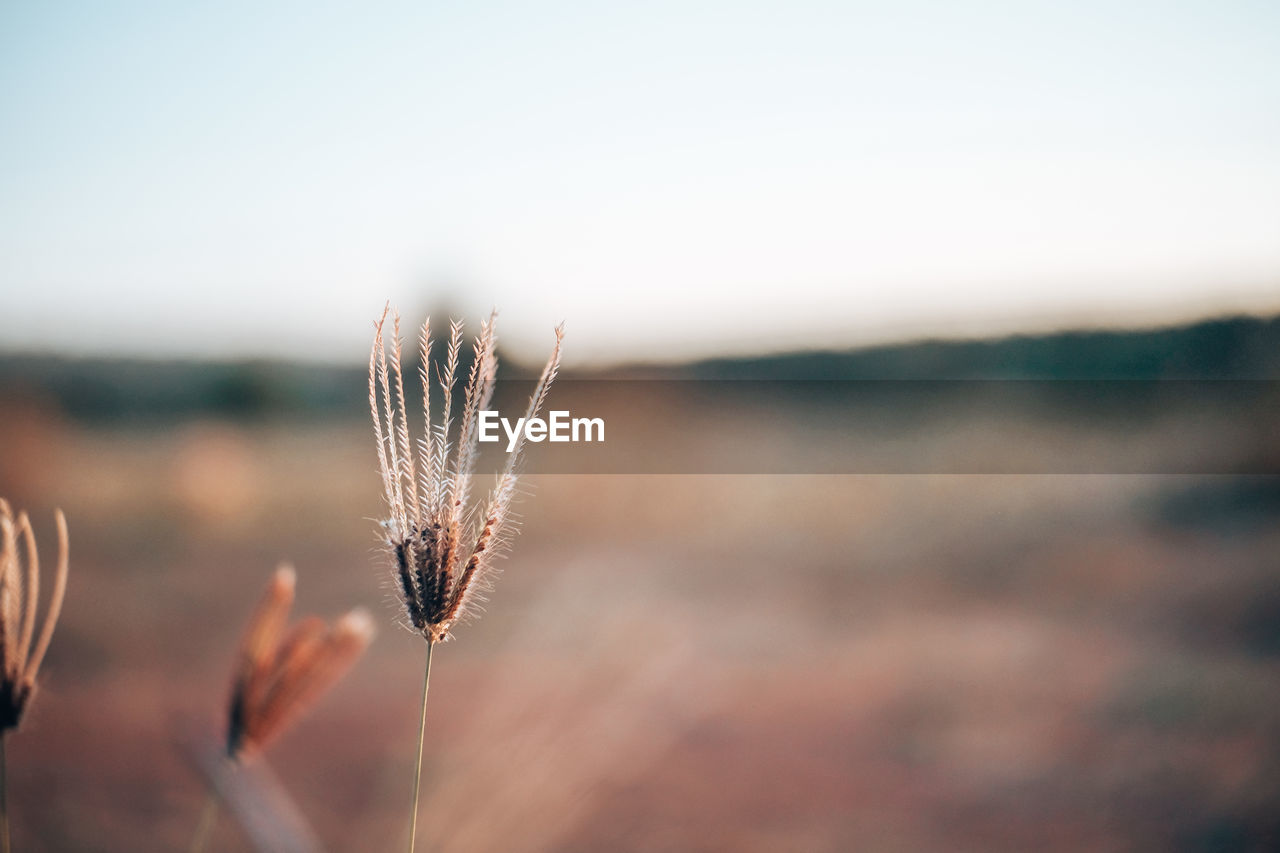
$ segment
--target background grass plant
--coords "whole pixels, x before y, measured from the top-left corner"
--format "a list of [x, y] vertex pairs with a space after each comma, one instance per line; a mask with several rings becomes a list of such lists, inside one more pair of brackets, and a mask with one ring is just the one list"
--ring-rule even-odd
[[24, 511], [14, 515], [9, 503], [0, 497], [0, 660], [4, 668], [0, 676], [0, 851], [10, 853], [10, 837], [7, 798], [7, 740], [9, 733], [18, 727], [35, 694], [38, 674], [60, 615], [65, 594], [69, 567], [69, 539], [66, 520], [61, 510], [55, 510], [59, 548], [53, 588], [45, 615], [37, 633], [40, 574], [39, 554], [29, 517]]

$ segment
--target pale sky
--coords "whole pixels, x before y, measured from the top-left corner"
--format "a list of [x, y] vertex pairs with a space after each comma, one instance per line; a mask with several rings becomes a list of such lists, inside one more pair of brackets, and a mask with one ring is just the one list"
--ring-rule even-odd
[[497, 305], [506, 342], [525, 353], [544, 352], [554, 323], [567, 321], [569, 363], [855, 344], [920, 334], [970, 334], [1082, 324], [1155, 323], [1235, 310], [1280, 311], [1280, 4], [1273, 2], [812, 2], [470, 3], [7, 3], [0, 7], [0, 348], [163, 355], [283, 355], [344, 360], [364, 355], [372, 319], [389, 296], [411, 315], [446, 302], [472, 316]]

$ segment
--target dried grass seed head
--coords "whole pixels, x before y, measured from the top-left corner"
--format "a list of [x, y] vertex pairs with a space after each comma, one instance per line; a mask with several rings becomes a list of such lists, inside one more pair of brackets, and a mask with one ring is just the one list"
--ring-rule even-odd
[[[447, 640], [453, 625], [475, 610], [494, 573], [494, 563], [504, 550], [511, 528], [511, 507], [516, 491], [523, 436], [518, 439], [486, 500], [471, 503], [471, 486], [478, 449], [478, 416], [491, 404], [497, 372], [495, 313], [491, 314], [472, 343], [473, 355], [465, 380], [459, 371], [464, 333], [460, 322], [450, 323], [444, 363], [431, 363], [432, 342], [429, 318], [419, 331], [419, 378], [422, 383], [424, 432], [412, 442], [405, 393], [399, 314], [387, 306], [376, 325], [369, 365], [369, 401], [377, 445], [377, 456], [389, 513], [384, 529], [395, 572], [396, 587], [412, 627], [430, 642]], [[554, 348], [530, 398], [525, 418], [539, 414], [558, 371], [564, 326], [556, 328]], [[460, 381], [463, 385], [462, 411], [455, 423], [453, 394]], [[439, 395], [438, 416], [434, 416], [433, 385]], [[387, 319], [393, 320], [388, 341]]]
[[37, 632], [40, 567], [37, 546], [28, 515], [21, 511], [15, 516], [9, 503], [0, 497], [0, 663], [4, 667], [0, 677], [0, 733], [17, 727], [35, 692], [38, 673], [50, 643], [64, 601], [69, 565], [69, 539], [65, 517], [61, 510], [55, 510], [59, 549], [52, 591], [44, 618]]
[[239, 760], [255, 755], [314, 704], [351, 667], [371, 641], [374, 631], [372, 621], [363, 609], [355, 609], [342, 616], [331, 626], [316, 616], [307, 617], [285, 632], [295, 595], [296, 574], [289, 565], [277, 568], [242, 637], [232, 686], [227, 741], [228, 755]]

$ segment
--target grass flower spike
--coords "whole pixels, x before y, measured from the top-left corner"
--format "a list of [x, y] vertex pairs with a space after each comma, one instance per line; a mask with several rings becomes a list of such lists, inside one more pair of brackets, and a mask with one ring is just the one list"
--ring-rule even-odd
[[373, 625], [366, 611], [356, 608], [338, 619], [332, 626], [314, 615], [303, 620], [286, 633], [285, 629], [294, 598], [296, 579], [293, 569], [284, 565], [276, 571], [243, 636], [232, 688], [227, 739], [227, 755], [238, 760], [254, 756], [341, 678], [369, 644], [373, 634]]
[[[377, 445], [377, 454], [389, 515], [384, 526], [398, 593], [405, 607], [409, 625], [427, 641], [421, 703], [421, 712], [408, 842], [409, 853], [414, 851], [432, 650], [435, 644], [449, 638], [452, 628], [472, 611], [492, 582], [495, 561], [509, 542], [511, 505], [515, 496], [523, 433], [517, 438], [487, 500], [471, 504], [471, 484], [478, 451], [478, 419], [491, 403], [497, 370], [495, 313], [481, 327], [463, 388], [460, 415], [455, 422], [454, 389], [459, 383], [463, 334], [460, 322], [450, 324], [445, 360], [432, 377], [430, 322], [424, 323], [419, 335], [424, 432], [412, 442], [405, 392], [399, 316], [387, 306], [376, 325], [369, 365], [369, 400]], [[538, 416], [558, 371], [564, 328], [555, 329], [555, 344], [527, 405], [526, 420]], [[439, 417], [433, 420], [433, 384], [438, 385]], [[392, 317], [391, 342], [385, 333], [388, 315]]]
[[[455, 425], [453, 392], [458, 379], [463, 327], [457, 321], [451, 324], [445, 365], [437, 365], [441, 417], [432, 421], [431, 338], [429, 320], [420, 333], [420, 368], [426, 428], [421, 438], [411, 441], [404, 387], [399, 315], [394, 313], [390, 346], [383, 335], [389, 308], [377, 324], [369, 365], [369, 399], [377, 443], [378, 460], [390, 515], [384, 526], [396, 573], [397, 590], [404, 603], [410, 625], [431, 644], [448, 638], [451, 630], [468, 612], [491, 583], [494, 563], [506, 545], [510, 507], [515, 494], [523, 435], [518, 440], [486, 503], [470, 506], [471, 481], [478, 450], [478, 417], [491, 403], [497, 367], [494, 314], [484, 323], [474, 342], [473, 358], [465, 384], [461, 414]], [[563, 327], [557, 328], [554, 348], [529, 401], [526, 419], [538, 415], [558, 370]]]
[[17, 727], [35, 691], [37, 676], [61, 611], [67, 583], [69, 542], [65, 517], [59, 509], [55, 514], [59, 541], [59, 555], [51, 598], [37, 638], [36, 630], [40, 574], [39, 559], [34, 535], [27, 514], [21, 511], [15, 518], [7, 501], [0, 499], [0, 656], [3, 662], [3, 675], [0, 679], [0, 731], [8, 731]]

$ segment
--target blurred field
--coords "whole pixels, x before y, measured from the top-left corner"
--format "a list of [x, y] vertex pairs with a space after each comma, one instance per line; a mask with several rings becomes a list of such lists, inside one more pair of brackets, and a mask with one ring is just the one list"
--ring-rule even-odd
[[[1280, 481], [1264, 472], [1246, 476], [993, 475], [759, 476], [531, 475], [522, 535], [485, 616], [438, 650], [428, 715], [422, 849], [458, 851], [947, 851], [1273, 850], [1280, 843]], [[189, 841], [204, 789], [179, 743], [193, 729], [219, 727], [237, 635], [277, 560], [298, 566], [300, 611], [330, 615], [366, 603], [384, 627], [367, 658], [269, 754], [274, 771], [331, 850], [398, 850], [404, 834], [424, 644], [399, 627], [372, 519], [381, 516], [372, 440], [359, 419], [179, 412], [145, 420], [84, 418], [30, 386], [5, 398], [0, 416], [0, 493], [32, 511], [43, 542], [52, 542], [52, 507], [64, 507], [72, 527], [72, 584], [33, 710], [8, 749], [15, 850], [175, 850]], [[1174, 425], [1178, 436], [1242, 460], [1274, 459], [1267, 434], [1224, 449], [1211, 419]], [[940, 418], [903, 426], [903, 438], [928, 455], [941, 443], [983, 439]], [[233, 820], [222, 820], [215, 849], [245, 849]], [[838, 447], [849, 438], [836, 429], [806, 432], [803, 440]], [[1158, 445], [1171, 426], [1149, 426]]]

